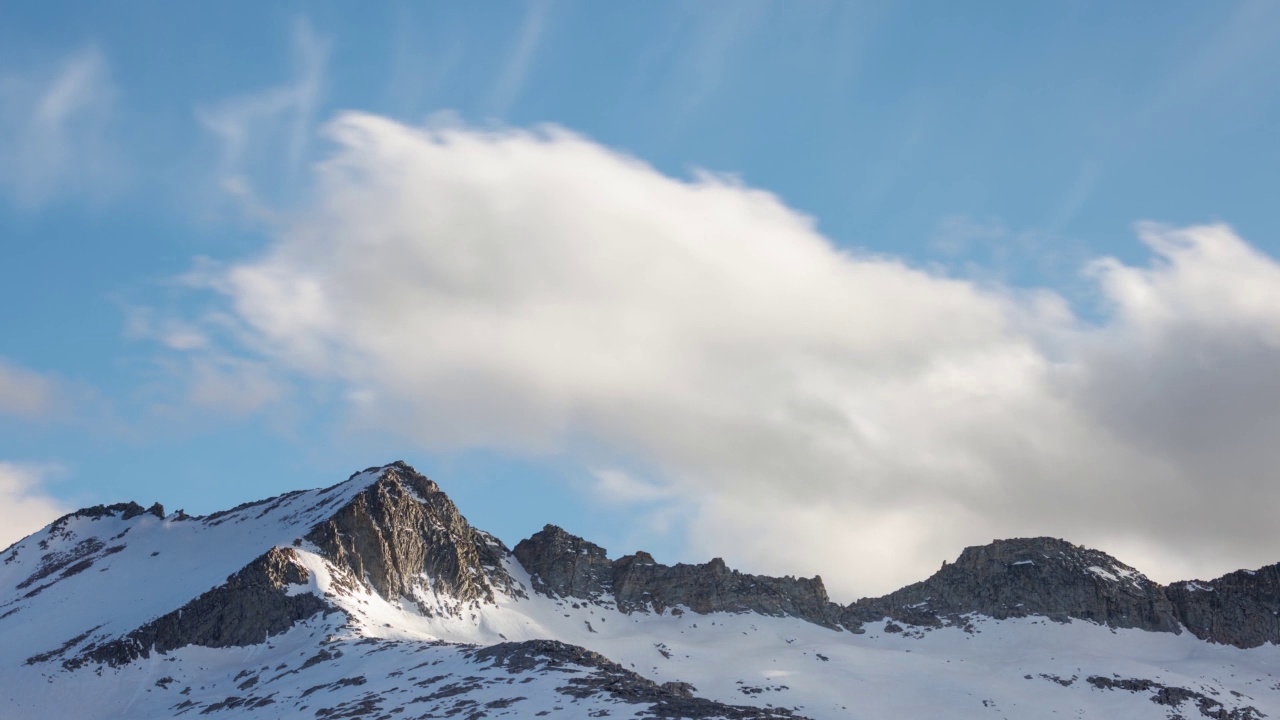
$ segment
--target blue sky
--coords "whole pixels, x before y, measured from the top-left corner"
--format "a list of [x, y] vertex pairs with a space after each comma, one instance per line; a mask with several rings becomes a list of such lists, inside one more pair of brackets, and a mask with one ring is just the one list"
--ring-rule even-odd
[[[979, 8], [940, 3], [116, 4], [48, 2], [0, 9], [0, 483], [11, 535], [63, 508], [132, 498], [203, 513], [290, 489], [330, 484], [356, 469], [404, 458], [440, 481], [474, 521], [512, 543], [552, 521], [621, 552], [646, 547], [670, 562], [723, 554], [735, 565], [775, 572], [820, 573], [847, 595], [883, 588], [995, 534], [1068, 534], [1168, 572], [1214, 572], [1280, 556], [1270, 530], [1220, 527], [1196, 513], [1218, 497], [1223, 515], [1266, 485], [1270, 440], [1203, 427], [1271, 428], [1267, 366], [1276, 357], [1270, 286], [1279, 236], [1273, 205], [1280, 169], [1280, 7], [1272, 3], [1027, 3]], [[1134, 478], [1133, 499], [1156, 487], [1169, 501], [1138, 523], [1090, 510], [1116, 478]], [[302, 277], [318, 282], [326, 316], [277, 312]], [[589, 310], [637, 321], [635, 334], [579, 333]], [[1157, 527], [1170, 517], [1206, 525], [1175, 548]], [[967, 400], [930, 407], [941, 369]], [[370, 329], [379, 317], [396, 319], [405, 354]], [[774, 284], [765, 266], [831, 278]], [[682, 285], [689, 252], [708, 263], [698, 283]], [[844, 430], [807, 432], [812, 417], [838, 416]], [[1020, 414], [1071, 418], [1028, 430]], [[337, 290], [338, 279], [371, 282], [364, 294]], [[794, 405], [807, 413], [774, 421], [771, 410]], [[501, 288], [472, 286], [473, 274], [504, 280]], [[698, 287], [714, 296], [685, 318]], [[1076, 455], [1074, 442], [1119, 447]], [[475, 218], [440, 211], [474, 202]], [[538, 277], [570, 290], [544, 295]], [[595, 339], [610, 363], [589, 361]], [[740, 372], [741, 385], [707, 388]]]

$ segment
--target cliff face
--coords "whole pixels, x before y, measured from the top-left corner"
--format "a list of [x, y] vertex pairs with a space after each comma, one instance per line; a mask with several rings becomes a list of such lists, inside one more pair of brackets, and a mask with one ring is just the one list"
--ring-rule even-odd
[[1213, 581], [1186, 581], [1173, 583], [1165, 589], [1179, 619], [1189, 632], [1202, 639], [1243, 648], [1255, 647], [1267, 643], [1280, 643], [1280, 563], [1253, 571], [1243, 570], [1227, 574]]
[[829, 627], [837, 627], [841, 609], [830, 601], [820, 578], [779, 578], [746, 574], [729, 569], [719, 557], [705, 564], [668, 566], [656, 563], [649, 553], [640, 552], [609, 562], [604, 548], [572, 535], [557, 527], [548, 525], [541, 531], [516, 545], [513, 555], [531, 575], [535, 589], [546, 594], [595, 601], [611, 598], [622, 612], [651, 611], [661, 613], [670, 608], [684, 606], [697, 613], [726, 612], [754, 612], [767, 615], [796, 617]]
[[619, 608], [625, 610], [643, 610], [651, 608], [658, 613], [669, 607], [685, 606], [698, 613], [725, 612], [754, 612], [766, 615], [795, 617], [829, 627], [837, 627], [838, 606], [830, 602], [821, 578], [770, 577], [746, 574], [728, 568], [722, 559], [716, 558], [705, 564], [665, 566], [657, 563], [645, 552], [618, 559], [614, 565], [614, 590]]
[[948, 564], [928, 579], [879, 598], [861, 600], [850, 606], [845, 616], [848, 622], [871, 621], [886, 617], [918, 625], [950, 624], [961, 614], [975, 613], [1000, 619], [1036, 615], [1058, 620], [1081, 619], [1115, 627], [1179, 633], [1180, 627], [1173, 606], [1160, 586], [1107, 554], [1051, 538], [998, 540], [988, 545], [966, 548], [955, 563]]
[[365, 581], [380, 595], [392, 601], [448, 598], [460, 605], [494, 601], [495, 591], [514, 592], [514, 587], [501, 562], [510, 551], [497, 539], [472, 527], [437, 485], [402, 462], [383, 467], [381, 477], [315, 527], [305, 536], [336, 569], [358, 582]]

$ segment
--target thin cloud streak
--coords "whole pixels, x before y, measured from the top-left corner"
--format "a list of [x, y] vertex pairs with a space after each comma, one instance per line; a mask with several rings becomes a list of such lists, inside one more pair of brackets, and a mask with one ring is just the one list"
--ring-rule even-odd
[[500, 117], [506, 115], [512, 106], [520, 97], [542, 41], [551, 9], [550, 0], [531, 0], [527, 5], [526, 13], [510, 55], [495, 83], [490, 94], [489, 104], [491, 112]]
[[6, 186], [19, 207], [35, 209], [63, 196], [83, 194], [95, 200], [108, 195], [119, 180], [119, 161], [110, 137], [115, 100], [115, 92], [106, 58], [96, 47], [90, 46], [69, 55], [55, 68], [38, 68], [16, 73], [0, 70], [0, 185]]
[[263, 197], [287, 191], [293, 186], [306, 156], [314, 130], [316, 109], [323, 95], [330, 42], [316, 33], [308, 21], [301, 18], [295, 21], [291, 34], [293, 77], [288, 83], [244, 94], [196, 109], [196, 116], [203, 127], [219, 139], [221, 148], [217, 171], [217, 184], [229, 195], [241, 202], [249, 215], [261, 220], [275, 219], [271, 203]]

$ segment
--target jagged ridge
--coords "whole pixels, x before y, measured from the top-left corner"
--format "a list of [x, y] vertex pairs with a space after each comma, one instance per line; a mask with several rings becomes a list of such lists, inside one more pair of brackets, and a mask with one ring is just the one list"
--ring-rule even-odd
[[516, 558], [530, 574], [537, 590], [551, 595], [597, 601], [610, 597], [622, 612], [652, 611], [660, 614], [669, 608], [685, 607], [702, 614], [717, 612], [755, 612], [763, 615], [796, 617], [831, 628], [837, 628], [841, 609], [828, 598], [820, 576], [810, 579], [789, 577], [779, 578], [745, 574], [728, 568], [722, 559], [716, 558], [705, 564], [668, 566], [657, 563], [650, 554], [642, 551], [610, 561], [604, 548], [572, 535], [554, 525], [546, 525], [543, 530], [517, 544], [513, 552]]
[[[439, 486], [402, 462], [365, 470], [377, 476], [311, 526], [294, 544], [307, 543], [350, 588], [363, 585], [391, 602], [413, 601], [421, 612], [458, 615], [464, 606], [495, 603], [497, 595], [520, 596], [522, 589], [504, 569], [504, 559], [512, 555], [531, 575], [533, 589], [546, 595], [607, 604], [626, 614], [686, 608], [696, 613], [745, 612], [798, 618], [829, 628], [860, 632], [863, 624], [886, 618], [913, 625], [934, 626], [961, 623], [963, 615], [978, 614], [998, 619], [1036, 615], [1058, 620], [1080, 619], [1114, 627], [1178, 633], [1184, 626], [1201, 639], [1244, 647], [1280, 641], [1280, 566], [1235, 573], [1211, 582], [1190, 581], [1163, 587], [1107, 554], [1051, 538], [1011, 539], [968, 548], [928, 579], [885, 596], [842, 606], [830, 601], [820, 578], [769, 577], [739, 573], [717, 558], [701, 565], [662, 565], [642, 551], [610, 561], [604, 548], [551, 525], [508, 550], [498, 539], [471, 526]], [[287, 548], [276, 547], [198, 598], [116, 640], [80, 649], [80, 658], [115, 663], [191, 644], [219, 647], [257, 642], [333, 605], [311, 594], [286, 595], [284, 586], [306, 582], [307, 572]], [[60, 571], [63, 575], [115, 550], [86, 540], [68, 551], [54, 554], [19, 589]], [[124, 503], [90, 508], [59, 518], [48, 531], [55, 538], [70, 519], [117, 515], [126, 520], [148, 512], [163, 520], [163, 508]], [[217, 525], [261, 508], [259, 517], [299, 494], [293, 493], [194, 520]], [[341, 484], [318, 493], [334, 494]]]

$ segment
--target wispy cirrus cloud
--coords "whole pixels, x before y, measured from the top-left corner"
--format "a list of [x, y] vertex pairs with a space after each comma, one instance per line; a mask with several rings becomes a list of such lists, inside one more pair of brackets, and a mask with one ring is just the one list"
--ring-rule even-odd
[[546, 31], [551, 9], [550, 0], [533, 0], [526, 5], [526, 13], [507, 59], [491, 90], [489, 100], [490, 111], [500, 117], [506, 114], [522, 92], [527, 78], [532, 67]]
[[292, 77], [285, 83], [249, 92], [199, 107], [195, 113], [202, 126], [215, 136], [221, 145], [216, 177], [222, 189], [242, 203], [247, 214], [263, 220], [273, 220], [275, 211], [264, 197], [291, 187], [301, 168], [314, 132], [315, 112], [323, 96], [330, 41], [319, 35], [305, 18], [294, 21], [291, 35]]
[[109, 195], [118, 184], [121, 173], [119, 157], [111, 136], [116, 94], [106, 57], [98, 48], [91, 46], [72, 53], [49, 65], [20, 69], [0, 68], [0, 181], [20, 207], [37, 208], [60, 197], [84, 194], [94, 200]]

